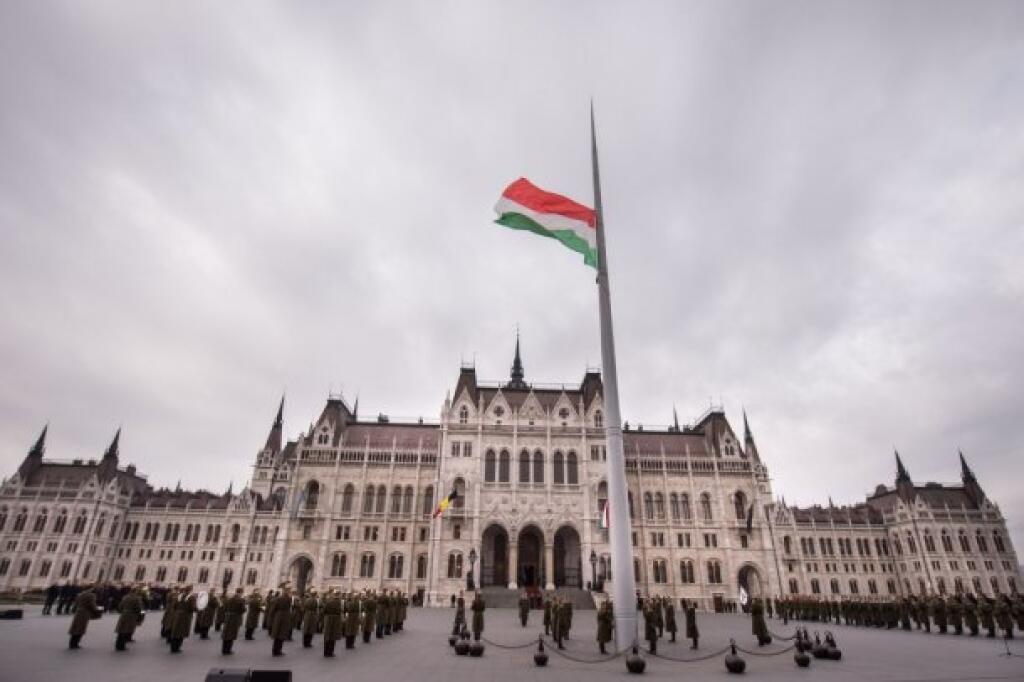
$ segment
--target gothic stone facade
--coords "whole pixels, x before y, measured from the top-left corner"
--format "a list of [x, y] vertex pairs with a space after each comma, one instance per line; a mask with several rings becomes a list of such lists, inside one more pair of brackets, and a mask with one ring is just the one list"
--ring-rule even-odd
[[[601, 377], [592, 371], [573, 387], [526, 384], [517, 351], [509, 382], [479, 383], [474, 369], [464, 367], [435, 424], [361, 420], [342, 398], [330, 398], [309, 432], [284, 443], [282, 403], [247, 487], [238, 494], [155, 489], [131, 466], [121, 468], [118, 436], [99, 461], [44, 462], [45, 430], [15, 473], [0, 488], [0, 590], [27, 590], [69, 580], [143, 581], [154, 584], [191, 583], [206, 589], [235, 586], [270, 588], [287, 579], [300, 586], [399, 589], [440, 605], [465, 586], [471, 570], [477, 585], [510, 587], [611, 587], [609, 540], [599, 521], [607, 492]], [[965, 591], [990, 594], [1017, 590], [1020, 566], [998, 507], [988, 499], [961, 455], [961, 485], [914, 484], [900, 461], [895, 487], [880, 486], [862, 503], [853, 506], [796, 508], [775, 500], [768, 474], [745, 419], [742, 439], [720, 409], [711, 409], [692, 425], [653, 429], [627, 425], [624, 435], [638, 590], [693, 599], [709, 610], [735, 599], [741, 585], [751, 594], [894, 595]], [[439, 500], [454, 489], [455, 503], [438, 519], [432, 513]]]

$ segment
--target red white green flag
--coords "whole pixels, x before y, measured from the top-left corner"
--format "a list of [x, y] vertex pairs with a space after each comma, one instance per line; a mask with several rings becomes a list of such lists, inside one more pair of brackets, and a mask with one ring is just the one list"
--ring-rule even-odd
[[586, 264], [596, 268], [598, 263], [596, 224], [596, 214], [594, 210], [564, 196], [540, 189], [524, 178], [520, 178], [506, 188], [495, 207], [498, 217], [495, 222], [513, 229], [524, 230], [555, 239], [583, 255]]

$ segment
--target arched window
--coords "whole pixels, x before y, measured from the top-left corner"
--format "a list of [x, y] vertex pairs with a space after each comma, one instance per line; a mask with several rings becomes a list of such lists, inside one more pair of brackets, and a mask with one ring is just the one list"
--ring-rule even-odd
[[855, 579], [849, 579], [849, 589], [851, 594], [855, 595], [859, 594], [859, 582]]
[[659, 520], [663, 520], [665, 517], [665, 505], [664, 496], [662, 492], [657, 492], [654, 499], [655, 503], [655, 515]]
[[499, 482], [506, 483], [510, 481], [510, 453], [506, 450], [501, 450], [499, 457], [498, 478]]
[[603, 428], [603, 415], [601, 411], [597, 410], [594, 414], [594, 424], [596, 428]]
[[519, 453], [519, 483], [530, 483], [530, 455], [528, 451], [524, 449]]
[[543, 483], [545, 478], [544, 473], [544, 455], [540, 450], [536, 450], [533, 455], [533, 479], [534, 483]]
[[395, 486], [392, 491], [391, 502], [391, 514], [400, 514], [403, 497], [403, 491], [401, 486]]
[[427, 486], [423, 493], [422, 513], [424, 516], [428, 516], [432, 514], [434, 502], [433, 503], [434, 494], [434, 490], [433, 486]]
[[673, 521], [679, 521], [681, 513], [680, 510], [679, 497], [677, 493], [674, 492], [670, 494], [670, 511]]
[[394, 554], [389, 557], [388, 570], [388, 579], [401, 579], [403, 574], [403, 570], [404, 556], [400, 554]]
[[680, 497], [680, 503], [682, 519], [687, 522], [691, 521], [692, 515], [690, 502], [688, 494], [682, 494]]
[[878, 590], [877, 583], [875, 579], [872, 578], [868, 580], [868, 589], [870, 594], [874, 595], [878, 595]]
[[371, 484], [366, 486], [364, 493], [363, 504], [363, 513], [372, 513], [374, 509], [375, 487]]
[[653, 520], [654, 516], [654, 511], [653, 498], [650, 492], [646, 492], [643, 497], [644, 503], [644, 515], [647, 520]]
[[943, 528], [941, 531], [941, 538], [943, 549], [946, 553], [953, 553], [953, 546], [952, 539], [947, 529]]
[[421, 580], [426, 579], [427, 573], [427, 554], [422, 554], [417, 557], [416, 578]]
[[[1000, 553], [1004, 553], [1006, 551], [1004, 542], [1002, 536], [998, 530], [993, 532], [993, 543], [996, 551]], [[45, 522], [45, 516], [44, 519]]]
[[707, 563], [707, 569], [708, 583], [713, 584], [722, 584], [721, 569], [721, 564], [716, 560], [709, 560]]
[[464, 405], [459, 408], [459, 424], [468, 424], [469, 411], [467, 406]]
[[305, 508], [308, 510], [314, 510], [318, 507], [318, 502], [320, 487], [317, 481], [311, 480], [306, 484], [305, 499]]
[[403, 504], [403, 509], [402, 507], [403, 514], [412, 514], [414, 499], [414, 490], [412, 486], [407, 486], [404, 491]]
[[700, 495], [700, 501], [702, 517], [705, 522], [709, 522], [713, 520], [711, 501], [710, 495], [707, 492]]
[[237, 544], [239, 541], [240, 529], [240, 525], [236, 523], [232, 526], [231, 539], [231, 544]]
[[364, 553], [360, 559], [360, 571], [359, 578], [373, 578], [375, 571], [375, 555], [371, 553]]
[[934, 539], [930, 531], [926, 530], [924, 534], [924, 538], [925, 548], [927, 552], [935, 552], [936, 550]]
[[345, 514], [350, 514], [352, 511], [355, 492], [355, 487], [350, 483], [345, 486], [343, 490], [341, 511]]
[[569, 451], [566, 457], [567, 475], [567, 483], [571, 485], [578, 485], [579, 480], [578, 471], [578, 459], [576, 453], [573, 451]]
[[458, 579], [462, 577], [462, 571], [463, 561], [462, 554], [458, 552], [450, 552], [448, 556], [447, 577], [450, 579]]
[[72, 532], [77, 535], [83, 534], [85, 532], [85, 528], [87, 520], [87, 514], [84, 510], [79, 513], [74, 522]]
[[283, 486], [279, 486], [273, 493], [274, 503], [275, 508], [279, 510], [284, 509], [286, 504], [287, 492]]
[[789, 580], [789, 589], [790, 593], [795, 595], [799, 593], [798, 582], [794, 577]]
[[459, 477], [453, 481], [453, 489], [456, 491], [457, 495], [452, 504], [453, 508], [460, 509], [464, 508], [466, 497], [465, 482], [463, 478]]
[[561, 451], [555, 451], [553, 457], [553, 484], [564, 484], [565, 480], [564, 463], [564, 457]]
[[494, 482], [496, 479], [496, 453], [492, 450], [486, 450], [484, 461], [484, 478], [485, 482]]
[[945, 596], [947, 591], [946, 589], [946, 585], [945, 581], [943, 577], [937, 577], [936, 582], [939, 594]]
[[736, 518], [743, 521], [746, 517], [747, 509], [746, 495], [741, 491], [737, 491], [734, 497], [734, 502]]
[[832, 594], [840, 594], [840, 587], [838, 579], [834, 578], [830, 580], [830, 590]]
[[969, 538], [965, 530], [961, 529], [958, 534], [959, 540], [960, 548], [963, 553], [971, 553]]
[[603, 513], [604, 507], [607, 502], [608, 490], [608, 486], [606, 482], [602, 480], [597, 487], [596, 500], [597, 498], [597, 508], [596, 510], [599, 515]]
[[387, 491], [385, 485], [379, 485], [376, 492], [376, 513], [383, 514], [386, 509], [386, 501]]
[[976, 534], [976, 542], [978, 549], [979, 553], [988, 553], [988, 548], [987, 541], [982, 531], [979, 529]]
[[663, 584], [668, 582], [667, 577], [667, 568], [666, 561], [662, 559], [655, 559], [652, 564], [652, 569], [654, 582], [657, 583]]
[[35, 520], [33, 527], [33, 532], [38, 533], [42, 533], [45, 529], [48, 519], [48, 511], [44, 507], [39, 513]]
[[13, 532], [22, 532], [24, 529], [27, 521], [28, 515], [27, 509], [23, 508], [18, 514], [15, 518], [13, 529], [12, 528]]
[[695, 583], [694, 565], [692, 560], [682, 560], [680, 563], [680, 581], [685, 584], [691, 584]]
[[907, 535], [907, 539], [908, 551], [910, 554], [914, 554], [917, 552], [916, 543], [914, 537], [908, 530]]

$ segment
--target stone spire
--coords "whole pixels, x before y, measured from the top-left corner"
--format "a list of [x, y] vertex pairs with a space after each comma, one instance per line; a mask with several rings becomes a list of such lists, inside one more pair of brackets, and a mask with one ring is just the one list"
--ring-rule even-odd
[[524, 380], [525, 375], [520, 353], [520, 341], [518, 331], [517, 332], [514, 358], [510, 374], [510, 380], [505, 388], [520, 389], [526, 389], [528, 387]]
[[959, 456], [961, 467], [961, 478], [964, 485], [965, 491], [972, 501], [979, 507], [985, 498], [985, 493], [978, 482], [974, 473], [968, 464], [962, 452], [963, 451], [959, 451]]
[[747, 456], [756, 461], [760, 462], [759, 454], [749, 424], [745, 409], [743, 409], [744, 439], [744, 448]]
[[677, 410], [675, 405], [673, 405], [673, 429], [676, 433], [680, 431], [680, 426], [678, 418]]
[[913, 483], [908, 472], [903, 463], [897, 450], [894, 447], [894, 451], [897, 467], [896, 487], [898, 495], [907, 502], [911, 501], [915, 497], [916, 493]]
[[42, 465], [43, 457], [45, 450], [45, 441], [48, 430], [48, 423], [42, 430], [35, 443], [28, 452], [18, 470], [20, 478], [25, 481]]
[[105, 452], [99, 464], [98, 472], [97, 473], [100, 481], [105, 481], [109, 480], [115, 476], [117, 471], [119, 455], [119, 441], [121, 433], [121, 427], [118, 427], [112, 441]]
[[283, 408], [285, 397], [282, 395], [278, 411], [269, 433], [264, 449], [275, 455], [281, 451], [283, 439]]

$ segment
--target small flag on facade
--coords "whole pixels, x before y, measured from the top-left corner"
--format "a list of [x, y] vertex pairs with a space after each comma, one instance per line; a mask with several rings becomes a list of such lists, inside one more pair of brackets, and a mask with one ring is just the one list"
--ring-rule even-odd
[[441, 500], [438, 505], [433, 514], [434, 519], [435, 518], [440, 515], [453, 503], [458, 496], [457, 490], [453, 489], [450, 494]]
[[750, 533], [752, 530], [753, 516], [754, 504], [752, 503], [748, 511], [746, 519], [746, 532]]
[[610, 505], [607, 501], [602, 509], [602, 511], [599, 520], [599, 528], [603, 530], [608, 530], [610, 526], [610, 520], [609, 509]]

